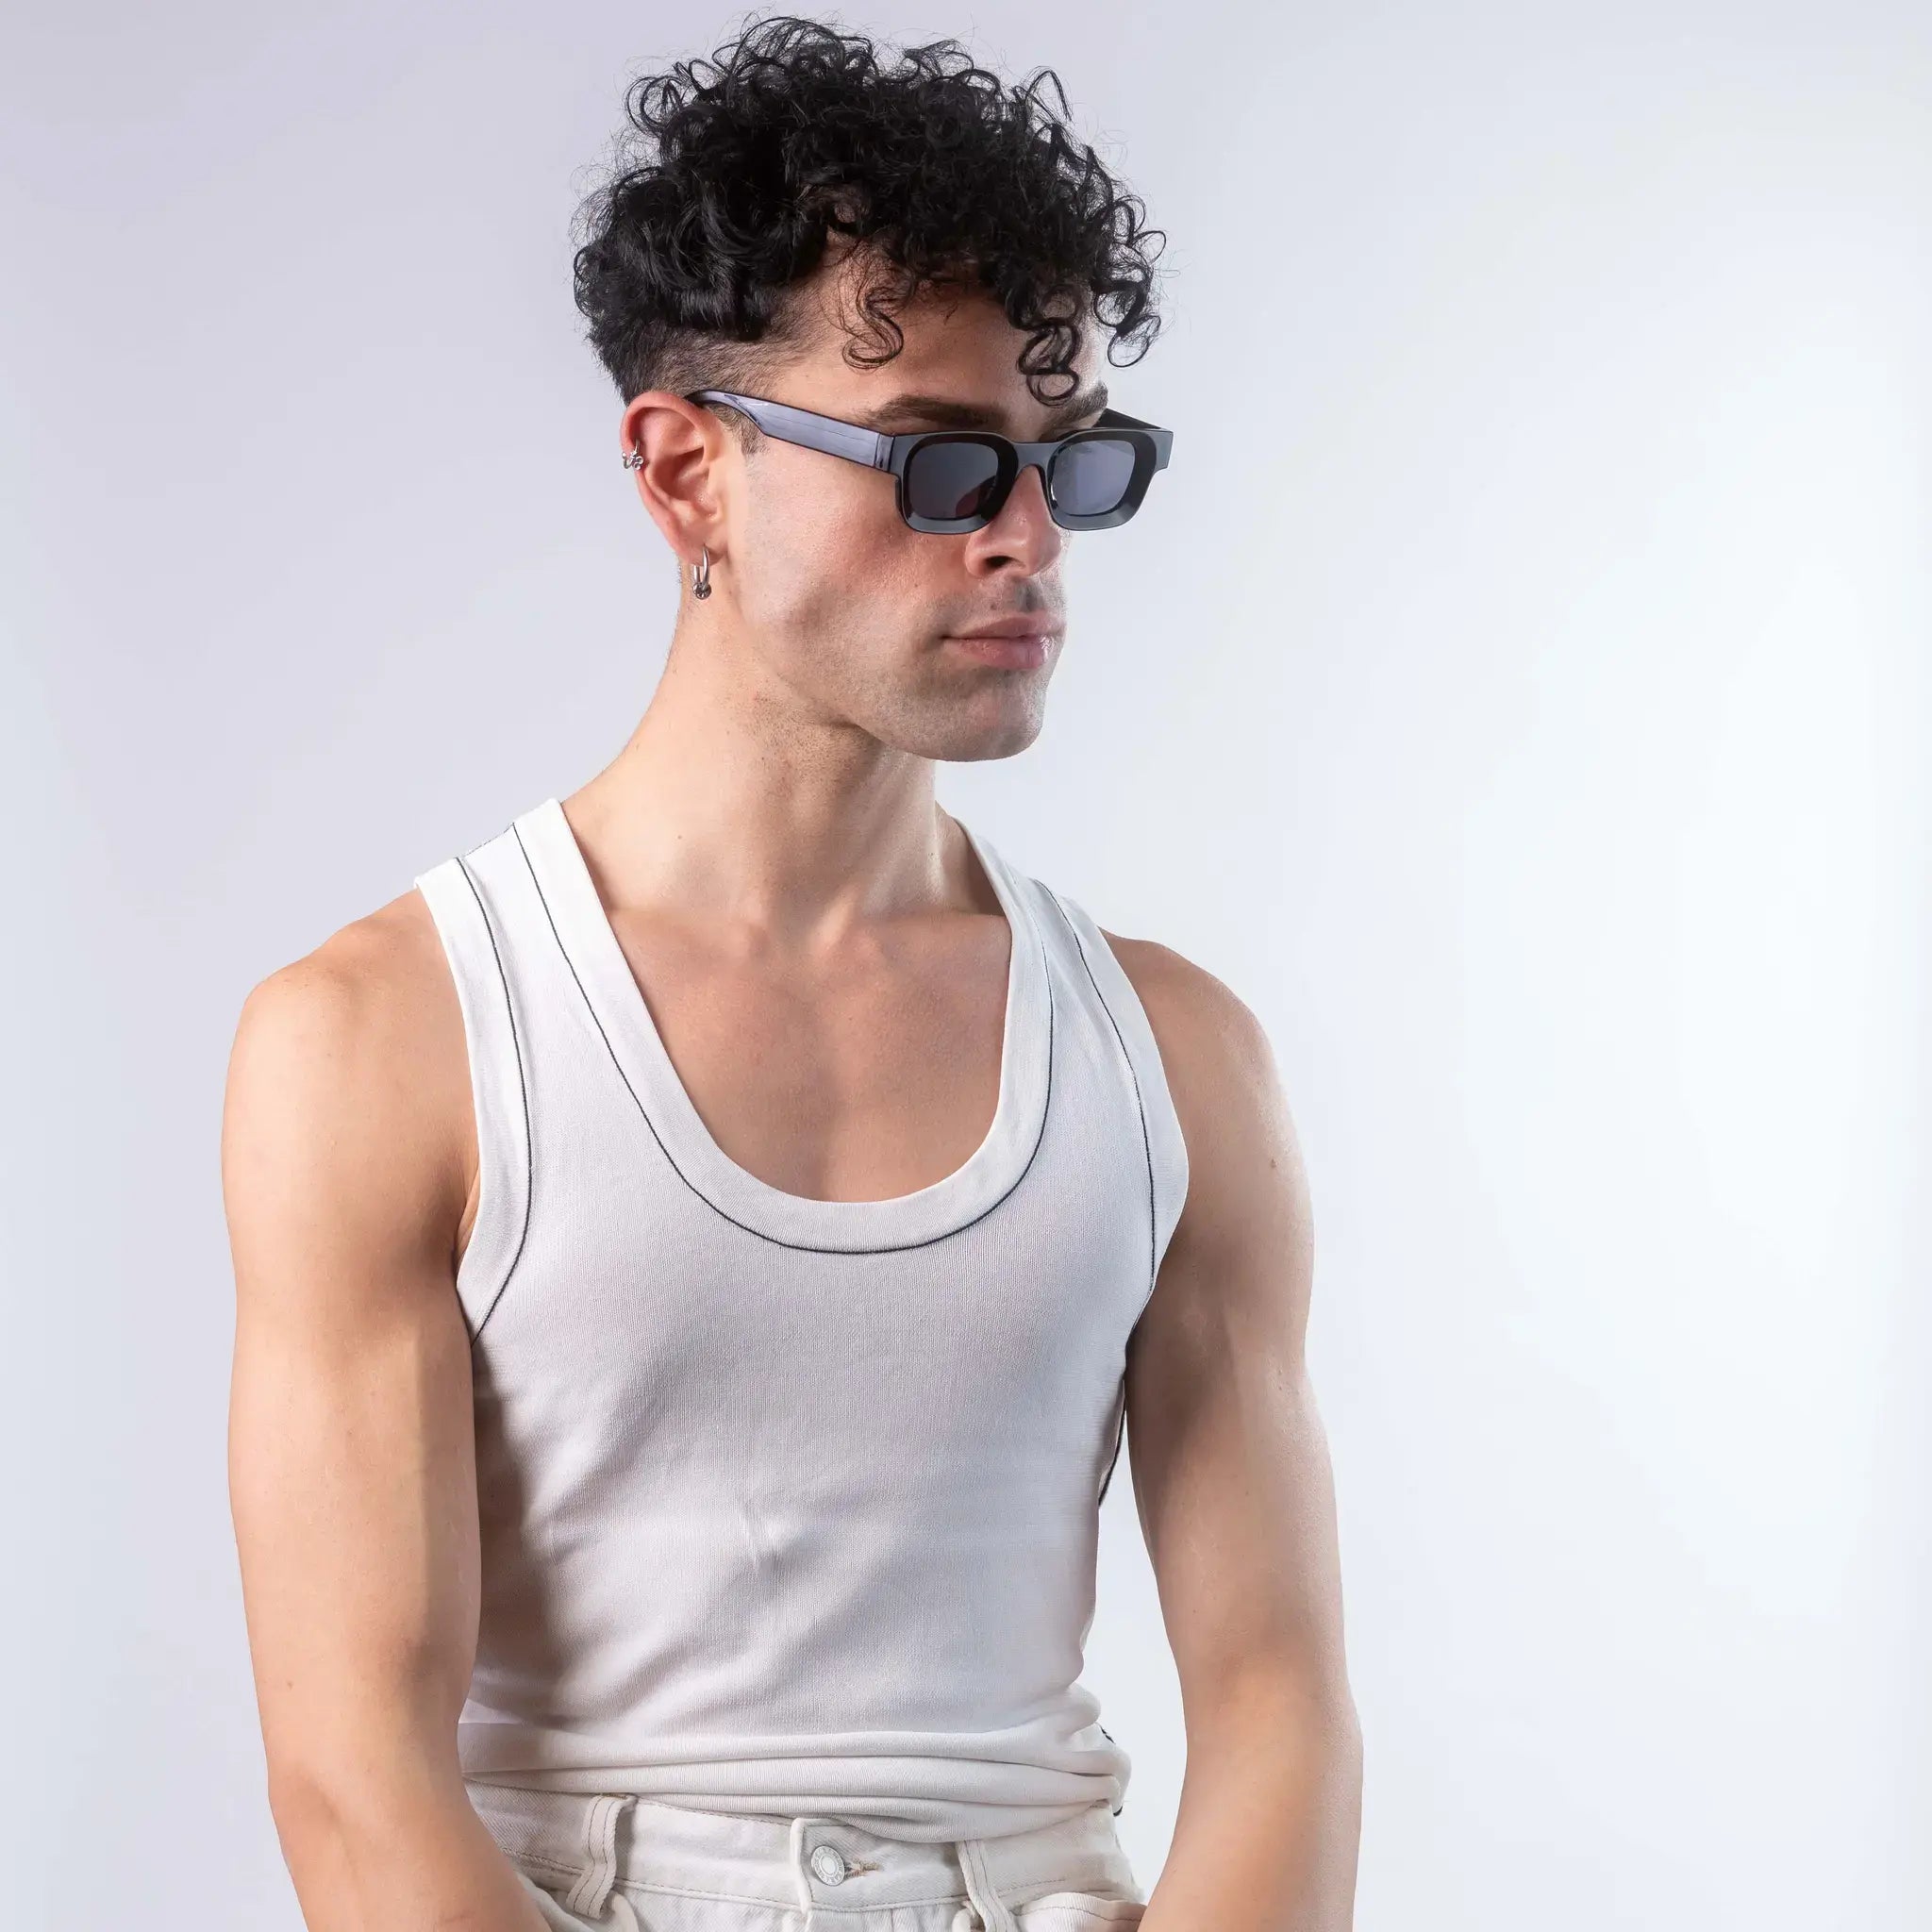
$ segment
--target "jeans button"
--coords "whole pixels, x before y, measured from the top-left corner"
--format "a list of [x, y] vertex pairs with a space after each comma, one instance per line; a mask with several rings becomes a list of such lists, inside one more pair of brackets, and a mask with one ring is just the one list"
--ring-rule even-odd
[[821, 1843], [811, 1853], [809, 1861], [816, 1875], [826, 1885], [836, 1885], [841, 1882], [847, 1874], [846, 1861], [836, 1847], [828, 1843]]

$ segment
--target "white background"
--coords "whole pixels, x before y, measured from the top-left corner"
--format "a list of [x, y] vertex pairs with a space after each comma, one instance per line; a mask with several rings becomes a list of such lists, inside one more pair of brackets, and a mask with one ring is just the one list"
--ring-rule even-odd
[[[1368, 1750], [1358, 1924], [1367, 1932], [1906, 1932], [1929, 1921], [1925, 1284], [1928, 371], [1932, 324], [1932, 17], [1916, 6], [1163, 6], [1118, 3], [845, 13], [897, 42], [956, 33], [1011, 77], [1045, 62], [1167, 235], [1169, 330], [1139, 367], [1110, 372], [1119, 406], [1175, 429], [1174, 458], [1130, 529], [1079, 540], [1067, 560], [1073, 623], [1041, 740], [1016, 760], [941, 773], [941, 798], [1116, 931], [1161, 939], [1223, 976], [1267, 1023], [1310, 1166], [1319, 1247], [1310, 1357], [1338, 1473], [1350, 1662]], [[668, 6], [119, 6], [14, 16], [1, 46], [0, 799], [7, 815], [0, 1188], [9, 1520], [3, 1855], [9, 1926], [296, 1929], [300, 1922], [267, 1815], [223, 1468], [233, 1305], [216, 1163], [225, 1056], [249, 985], [615, 753], [648, 697], [675, 609], [672, 568], [613, 456], [617, 398], [579, 335], [566, 231], [636, 72], [716, 46], [738, 16]], [[1089, 1677], [1137, 1768], [1120, 1826], [1145, 1884], [1158, 1876], [1183, 1769], [1178, 1701], [1127, 1482], [1112, 1486]]]

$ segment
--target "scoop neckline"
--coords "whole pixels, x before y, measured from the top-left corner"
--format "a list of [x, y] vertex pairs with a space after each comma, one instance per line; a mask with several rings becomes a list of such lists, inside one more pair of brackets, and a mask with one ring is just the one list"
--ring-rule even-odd
[[1026, 1171], [1042, 1137], [1051, 1084], [1053, 1002], [1043, 938], [1024, 892], [991, 842], [959, 821], [997, 896], [1010, 931], [998, 1098], [986, 1136], [961, 1165], [933, 1183], [908, 1193], [860, 1202], [824, 1200], [778, 1189], [738, 1163], [714, 1141], [677, 1073], [612, 925], [560, 799], [551, 796], [519, 816], [512, 824], [554, 932], [584, 1000], [646, 1124], [683, 1183], [729, 1221], [780, 1244], [842, 1252], [862, 1252], [920, 1244], [957, 1232], [997, 1207]]

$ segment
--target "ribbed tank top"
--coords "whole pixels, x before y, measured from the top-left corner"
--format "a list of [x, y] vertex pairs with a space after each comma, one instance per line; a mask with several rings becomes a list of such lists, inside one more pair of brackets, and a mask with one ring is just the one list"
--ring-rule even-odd
[[1091, 918], [966, 830], [1008, 921], [1011, 936], [997, 1112], [965, 1164], [931, 1186], [880, 1201], [827, 1201], [781, 1191], [734, 1162], [711, 1138], [675, 1073], [558, 799], [533, 806], [493, 838], [417, 875], [451, 965], [465, 1030], [480, 1164], [478, 1210], [455, 1282], [471, 1341], [482, 1572], [477, 1655], [457, 1742], [471, 1782], [625, 1793], [732, 1813], [833, 1816], [918, 1841], [1005, 1835], [1124, 1797], [1131, 1764], [1080, 1677], [1094, 1603], [1098, 1512], [1122, 1445], [1126, 1345], [1182, 1206], [1185, 1148], [1152, 1031], [1131, 984]]

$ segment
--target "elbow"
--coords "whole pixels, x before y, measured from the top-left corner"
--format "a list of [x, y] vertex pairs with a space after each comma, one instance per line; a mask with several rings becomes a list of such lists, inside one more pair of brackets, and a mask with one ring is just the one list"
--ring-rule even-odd
[[323, 1861], [327, 1847], [339, 1846], [358, 1820], [375, 1808], [364, 1779], [360, 1782], [347, 1771], [308, 1758], [296, 1760], [284, 1757], [270, 1761], [267, 1781], [268, 1806], [284, 1855], [291, 1869]]
[[333, 1759], [311, 1754], [270, 1757], [267, 1784], [269, 1809], [286, 1853], [350, 1842], [375, 1845], [393, 1834], [400, 1821], [431, 1812], [468, 1809], [468, 1797], [454, 1753], [405, 1750], [356, 1753], [351, 1759]]

